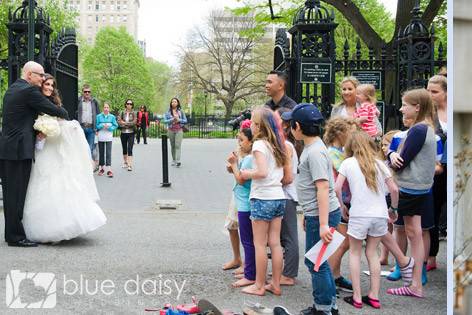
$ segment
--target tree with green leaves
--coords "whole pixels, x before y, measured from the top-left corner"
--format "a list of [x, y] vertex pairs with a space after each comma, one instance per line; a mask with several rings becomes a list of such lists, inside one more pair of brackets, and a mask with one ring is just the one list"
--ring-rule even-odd
[[[386, 49], [387, 54], [392, 54], [399, 33], [411, 22], [413, 9], [418, 2], [422, 11], [422, 20], [425, 26], [429, 29], [434, 22], [436, 42], [441, 42], [446, 48], [447, 39], [446, 0], [397, 0], [397, 10], [394, 18], [379, 0], [308, 0], [316, 2], [334, 12], [335, 16], [335, 21], [338, 25], [335, 31], [336, 52], [338, 61], [344, 57], [344, 47], [346, 43], [349, 47], [348, 58], [353, 58], [359, 38], [362, 46], [372, 48], [375, 54], [379, 55], [382, 47]], [[235, 14], [244, 15], [250, 12], [254, 12], [256, 24], [255, 32], [263, 30], [268, 25], [273, 23], [285, 28], [290, 28], [293, 24], [293, 19], [298, 10], [305, 4], [306, 0], [288, 0], [284, 1], [278, 0], [237, 0], [245, 5], [232, 10]], [[391, 72], [386, 74], [385, 86], [389, 87], [386, 91], [386, 100], [390, 100], [392, 97], [395, 74]], [[363, 58], [367, 57], [368, 50], [363, 48], [362, 53]], [[340, 81], [341, 77], [337, 75], [336, 82]]]
[[118, 28], [107, 27], [102, 29], [97, 33], [94, 46], [89, 50], [87, 55], [84, 59], [83, 68], [83, 82], [91, 85], [97, 98], [102, 101], [109, 101], [113, 112], [117, 112], [121, 110], [126, 99], [132, 99], [137, 106], [144, 105], [152, 107], [155, 97], [155, 89], [154, 82], [144, 56], [138, 45], [124, 27]]
[[[385, 46], [388, 50], [392, 50], [399, 31], [404, 29], [411, 21], [413, 8], [418, 1], [423, 11], [422, 20], [426, 27], [430, 27], [434, 21], [442, 37], [446, 35], [446, 0], [441, 0], [397, 0], [397, 10], [394, 18], [386, 11], [384, 6], [377, 0], [323, 0], [323, 5], [328, 5], [336, 11], [336, 23], [340, 23], [341, 28], [338, 27], [336, 36], [344, 39], [337, 45], [344, 44], [344, 40], [359, 36], [366, 45], [378, 50]], [[237, 0], [245, 5], [232, 11], [242, 15], [248, 12], [255, 12], [255, 17], [258, 24], [256, 28], [260, 30], [270, 23], [279, 23], [289, 28], [292, 24], [292, 20], [295, 13], [305, 2], [305, 0], [287, 0], [281, 1], [273, 0], [270, 7], [268, 0]]]
[[166, 64], [157, 61], [151, 58], [147, 58], [146, 61], [151, 76], [153, 81], [155, 93], [154, 99], [151, 105], [150, 103], [147, 110], [160, 113], [167, 111], [170, 100], [175, 94], [174, 87], [173, 83], [175, 74], [172, 68]]
[[[77, 13], [73, 11], [69, 10], [68, 1], [54, 0], [45, 0], [44, 3], [40, 3], [38, 4], [50, 18], [50, 25], [53, 31], [51, 35], [51, 40], [55, 39], [60, 31], [64, 28], [76, 28], [76, 19]], [[8, 31], [7, 26], [10, 11], [13, 13], [22, 4], [22, 0], [12, 0], [10, 1], [0, 1], [0, 59], [4, 59], [8, 58]], [[0, 71], [1, 78], [0, 95], [2, 97], [7, 88], [8, 80], [8, 76], [7, 71]]]

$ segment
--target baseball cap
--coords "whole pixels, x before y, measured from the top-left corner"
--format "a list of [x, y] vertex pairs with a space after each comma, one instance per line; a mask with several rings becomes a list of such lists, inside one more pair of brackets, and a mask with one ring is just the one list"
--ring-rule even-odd
[[322, 115], [316, 106], [310, 103], [301, 103], [294, 107], [294, 109], [290, 112], [284, 112], [281, 117], [284, 120], [293, 120], [305, 124], [321, 124], [324, 120]]

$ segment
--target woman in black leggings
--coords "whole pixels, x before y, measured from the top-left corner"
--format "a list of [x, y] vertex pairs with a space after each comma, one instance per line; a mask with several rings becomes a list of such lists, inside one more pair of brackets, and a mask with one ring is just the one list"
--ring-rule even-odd
[[118, 123], [121, 128], [121, 140], [123, 152], [123, 157], [124, 163], [122, 167], [127, 169], [128, 171], [132, 171], [132, 152], [134, 143], [136, 120], [136, 116], [133, 110], [133, 101], [129, 98], [125, 103], [125, 109], [118, 117]]
[[[435, 224], [434, 228], [430, 230], [431, 244], [430, 251], [426, 268], [428, 272], [437, 268], [436, 259], [439, 249], [439, 239], [440, 231], [445, 229], [443, 221], [447, 223], [447, 155], [447, 150], [445, 150], [441, 161], [436, 168], [436, 174], [434, 178], [433, 192], [434, 200], [434, 218]], [[447, 78], [443, 75], [435, 75], [429, 79], [427, 88], [431, 95], [435, 109], [435, 114], [434, 121], [436, 133], [441, 139], [444, 149], [446, 148], [447, 138]]]

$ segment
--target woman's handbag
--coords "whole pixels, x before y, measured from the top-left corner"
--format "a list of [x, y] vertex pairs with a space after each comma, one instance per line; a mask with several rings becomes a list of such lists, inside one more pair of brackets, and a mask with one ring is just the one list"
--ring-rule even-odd
[[188, 132], [189, 130], [188, 126], [187, 128], [186, 125], [182, 125], [182, 131], [184, 132]]

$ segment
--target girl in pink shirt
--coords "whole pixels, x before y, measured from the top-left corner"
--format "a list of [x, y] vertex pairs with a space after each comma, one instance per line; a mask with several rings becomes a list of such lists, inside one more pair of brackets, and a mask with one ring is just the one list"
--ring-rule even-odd
[[356, 109], [355, 115], [362, 129], [372, 137], [374, 138], [377, 136], [378, 132], [375, 120], [375, 117], [380, 115], [380, 113], [376, 106], [376, 96], [375, 87], [370, 84], [362, 84], [357, 87], [357, 101], [362, 105]]

